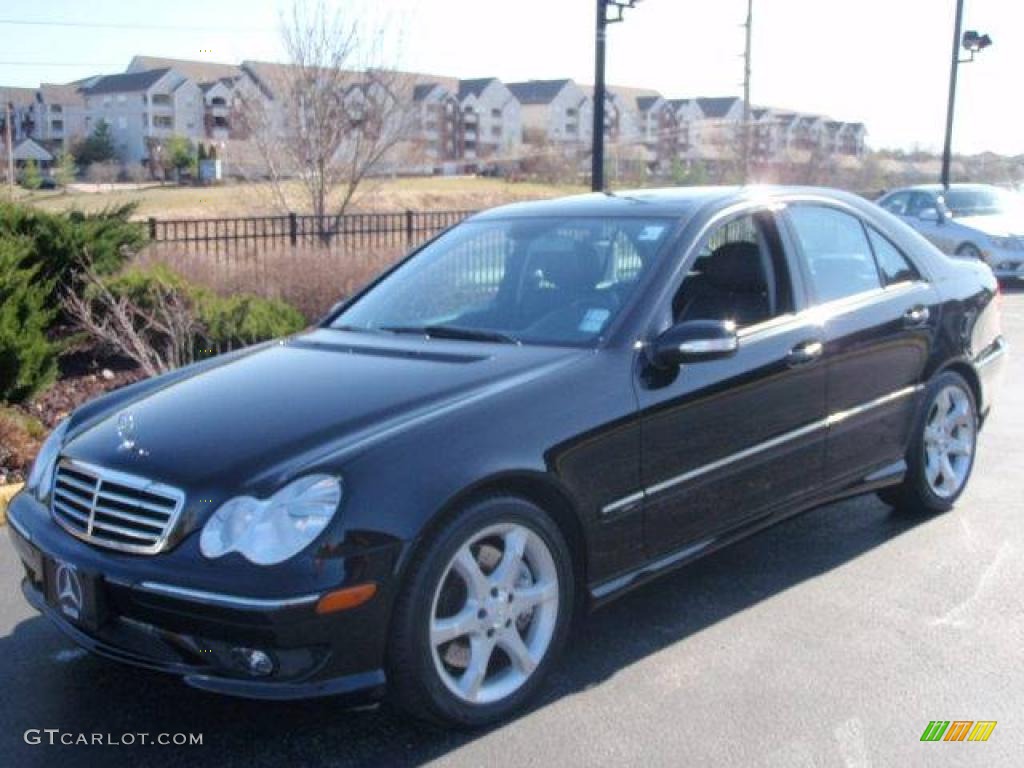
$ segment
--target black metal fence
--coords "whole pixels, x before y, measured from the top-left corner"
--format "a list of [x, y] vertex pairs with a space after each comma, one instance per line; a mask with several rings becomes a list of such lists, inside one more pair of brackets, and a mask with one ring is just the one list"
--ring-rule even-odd
[[303, 244], [341, 245], [359, 247], [411, 246], [433, 236], [475, 212], [466, 210], [423, 211], [406, 210], [398, 212], [348, 213], [340, 216], [328, 215], [320, 216], [290, 213], [286, 215], [176, 220], [148, 218], [149, 239], [156, 243], [177, 243], [216, 246], [231, 244], [251, 244], [263, 242], [274, 242], [296, 246]]

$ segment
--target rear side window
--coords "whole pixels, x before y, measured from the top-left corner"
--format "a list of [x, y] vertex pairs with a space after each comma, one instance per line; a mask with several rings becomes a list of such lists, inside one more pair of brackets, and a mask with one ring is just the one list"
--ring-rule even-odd
[[865, 230], [858, 218], [836, 209], [822, 206], [798, 204], [789, 207], [789, 215], [807, 265], [810, 279], [819, 303], [836, 300], [881, 287], [879, 274]]
[[877, 263], [886, 285], [917, 280], [920, 276], [916, 268], [912, 265], [898, 248], [872, 227], [868, 225], [867, 230]]

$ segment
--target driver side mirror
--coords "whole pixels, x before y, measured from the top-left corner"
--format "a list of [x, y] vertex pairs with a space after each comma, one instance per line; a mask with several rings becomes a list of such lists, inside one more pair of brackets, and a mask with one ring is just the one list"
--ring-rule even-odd
[[680, 323], [667, 330], [654, 341], [652, 347], [653, 362], [658, 366], [666, 368], [679, 366], [684, 363], [718, 359], [731, 356], [737, 351], [739, 344], [735, 323], [731, 321], [693, 320]]
[[918, 214], [918, 218], [923, 221], [940, 224], [944, 222], [944, 217], [938, 208], [930, 207], [921, 210]]

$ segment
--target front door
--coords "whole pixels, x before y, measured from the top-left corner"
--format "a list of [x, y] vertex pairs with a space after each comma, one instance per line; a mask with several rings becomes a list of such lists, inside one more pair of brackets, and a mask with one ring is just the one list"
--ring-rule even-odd
[[768, 513], [771, 509], [805, 495], [820, 482], [824, 463], [825, 369], [819, 357], [823, 342], [820, 329], [799, 311], [802, 301], [772, 210], [759, 210], [729, 219], [711, 231], [700, 246], [672, 302], [671, 322], [705, 319], [736, 321], [740, 338], [738, 352], [728, 358], [685, 365], [666, 372], [641, 361], [636, 385], [641, 408], [642, 474], [645, 497], [645, 540], [649, 556], [699, 545]]

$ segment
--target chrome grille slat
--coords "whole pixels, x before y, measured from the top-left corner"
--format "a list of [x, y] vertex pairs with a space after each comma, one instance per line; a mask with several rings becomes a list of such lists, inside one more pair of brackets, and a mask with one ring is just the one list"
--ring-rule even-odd
[[55, 500], [54, 504], [55, 508], [62, 514], [71, 517], [86, 527], [88, 523], [88, 516], [61, 502]]
[[95, 545], [140, 554], [154, 554], [165, 548], [184, 505], [185, 495], [179, 490], [145, 478], [64, 458], [58, 464], [51, 504], [51, 513], [55, 521], [74, 536]]
[[103, 498], [118, 502], [126, 505], [149, 510], [153, 512], [165, 515], [170, 514], [173, 510], [173, 501], [170, 507], [164, 507], [137, 499], [130, 498], [115, 492], [103, 490], [102, 495]]
[[152, 542], [155, 536], [141, 533], [135, 530], [109, 523], [93, 518], [93, 538], [97, 537], [96, 529], [107, 531], [131, 538], [143, 541]]
[[95, 506], [96, 513], [109, 517], [114, 517], [123, 520], [158, 529], [158, 533], [166, 524], [166, 519], [162, 520], [158, 520], [144, 517], [120, 510], [116, 510], [98, 503]]

